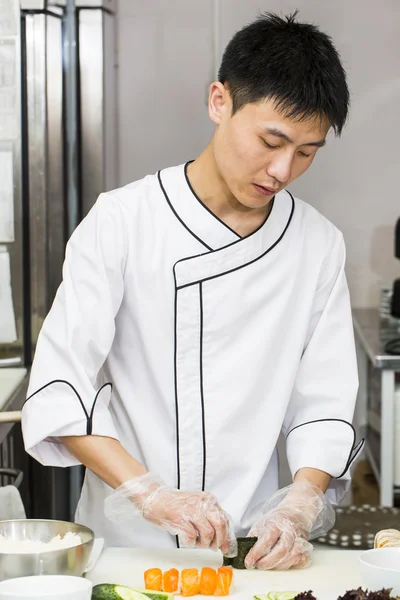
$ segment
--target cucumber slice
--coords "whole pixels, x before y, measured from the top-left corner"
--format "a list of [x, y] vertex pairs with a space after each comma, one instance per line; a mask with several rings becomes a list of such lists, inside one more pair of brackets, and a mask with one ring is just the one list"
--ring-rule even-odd
[[98, 584], [93, 588], [92, 595], [92, 600], [174, 600], [174, 595], [171, 593], [161, 592], [150, 590], [145, 590], [113, 584]]
[[144, 589], [132, 588], [135, 591], [140, 593], [148, 598], [148, 599], [153, 600], [174, 600], [174, 595], [175, 594], [166, 592], [149, 590]]
[[266, 594], [262, 594], [256, 595], [254, 596], [254, 600], [293, 600], [298, 593], [299, 592], [287, 591], [283, 591], [281, 592], [270, 592]]
[[121, 600], [174, 600], [174, 594], [165, 592], [151, 590], [147, 590], [127, 587], [125, 586], [115, 586], [115, 591], [118, 595]]
[[149, 600], [149, 598], [143, 594], [136, 592], [131, 588], [123, 586], [119, 586], [114, 584], [103, 583], [105, 584], [99, 584], [93, 587], [92, 594], [92, 600]]

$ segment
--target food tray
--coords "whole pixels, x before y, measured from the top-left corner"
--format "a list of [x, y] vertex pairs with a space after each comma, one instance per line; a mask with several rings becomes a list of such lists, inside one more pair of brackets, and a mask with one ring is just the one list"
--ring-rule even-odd
[[384, 529], [400, 529], [400, 508], [383, 507], [368, 505], [356, 506], [352, 505], [347, 507], [340, 507], [336, 508], [336, 522], [334, 528], [330, 530], [327, 534], [313, 541], [325, 545], [350, 549], [369, 549], [374, 547], [374, 539], [377, 532]]

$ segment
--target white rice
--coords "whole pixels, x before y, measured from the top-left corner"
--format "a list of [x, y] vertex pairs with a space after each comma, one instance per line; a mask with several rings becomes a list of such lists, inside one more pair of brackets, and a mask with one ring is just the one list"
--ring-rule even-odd
[[0, 535], [0, 553], [37, 553], [74, 547], [82, 544], [82, 540], [80, 536], [68, 531], [62, 539], [60, 535], [55, 536], [52, 540], [48, 542], [37, 541], [26, 539], [28, 540], [16, 540]]

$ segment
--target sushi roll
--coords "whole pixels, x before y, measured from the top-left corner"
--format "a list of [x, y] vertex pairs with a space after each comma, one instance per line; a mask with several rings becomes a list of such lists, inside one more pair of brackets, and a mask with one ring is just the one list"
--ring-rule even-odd
[[223, 566], [231, 566], [236, 569], [245, 569], [245, 559], [248, 553], [257, 541], [258, 537], [237, 537], [238, 547], [238, 552], [237, 556], [233, 558], [223, 557]]
[[232, 583], [233, 577], [233, 572], [232, 567], [223, 566], [218, 569], [217, 580], [215, 589], [214, 596], [228, 596]]
[[162, 591], [162, 573], [161, 569], [157, 568], [152, 568], [144, 571], [144, 577], [145, 589], [149, 590], [158, 591]]
[[183, 569], [181, 573], [181, 595], [186, 597], [193, 596], [199, 594], [200, 584], [200, 578], [198, 569], [192, 568], [187, 569]]
[[213, 568], [207, 567], [203, 567], [201, 571], [200, 580], [200, 589], [199, 593], [202, 595], [206, 595], [213, 596], [217, 586], [217, 578], [218, 578], [216, 570]]
[[179, 570], [173, 568], [164, 572], [163, 577], [163, 584], [162, 591], [169, 593], [177, 593], [179, 589]]

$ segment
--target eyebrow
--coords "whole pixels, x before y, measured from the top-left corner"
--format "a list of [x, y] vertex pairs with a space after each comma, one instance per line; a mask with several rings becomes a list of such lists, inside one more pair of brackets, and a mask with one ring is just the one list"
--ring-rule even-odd
[[[274, 136], [279, 137], [290, 143], [293, 143], [293, 140], [288, 136], [280, 130], [276, 128], [265, 128], [265, 131], [269, 133]], [[322, 147], [326, 144], [325, 139], [313, 142], [309, 142], [301, 145], [311, 146]]]

